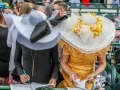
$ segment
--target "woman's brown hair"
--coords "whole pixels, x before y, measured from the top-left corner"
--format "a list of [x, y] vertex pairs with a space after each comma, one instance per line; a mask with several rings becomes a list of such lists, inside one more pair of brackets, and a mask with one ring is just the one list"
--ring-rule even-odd
[[21, 8], [20, 9], [20, 15], [31, 13], [29, 12], [32, 10], [34, 6], [35, 5], [29, 2], [24, 2]]

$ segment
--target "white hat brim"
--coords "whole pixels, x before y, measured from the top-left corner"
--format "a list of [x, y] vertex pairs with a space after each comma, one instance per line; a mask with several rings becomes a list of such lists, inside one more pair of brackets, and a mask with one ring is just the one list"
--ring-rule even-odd
[[[21, 24], [22, 17], [20, 16], [13, 16], [13, 22], [21, 35], [27, 39], [30, 40], [30, 37], [34, 29], [34, 26], [30, 25], [26, 25], [22, 23]], [[66, 25], [66, 21], [65, 20], [63, 21], [51, 30], [51, 33], [43, 38], [37, 41], [36, 43], [44, 43], [49, 42], [53, 40], [59, 35], [62, 30], [65, 30]]]
[[[93, 40], [89, 43], [84, 43], [81, 39], [81, 38], [76, 35], [71, 29], [67, 29], [67, 30], [63, 36], [64, 37], [62, 37], [64, 41], [65, 41], [71, 46], [75, 48], [81, 52], [84, 53], [91, 54], [89, 53], [94, 53], [101, 50], [110, 44], [113, 39], [114, 39], [115, 33], [115, 24], [114, 26], [113, 22], [106, 18], [102, 16], [99, 16], [102, 21], [103, 25], [102, 30], [103, 30], [100, 34], [100, 35], [95, 38], [93, 38]], [[72, 21], [74, 20], [72, 19], [71, 19]], [[74, 23], [73, 26], [75, 25]]]

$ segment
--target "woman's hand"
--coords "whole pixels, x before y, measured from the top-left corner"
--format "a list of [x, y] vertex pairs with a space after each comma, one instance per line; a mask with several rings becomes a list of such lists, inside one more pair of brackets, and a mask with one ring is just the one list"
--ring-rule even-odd
[[49, 87], [54, 88], [56, 87], [56, 82], [57, 80], [53, 78], [51, 80], [50, 78], [49, 84], [53, 84], [54, 85]]
[[26, 83], [30, 80], [30, 76], [28, 75], [22, 74], [21, 76], [20, 74], [20, 79], [23, 84], [28, 84]]
[[76, 81], [74, 80], [78, 79], [78, 78], [77, 74], [73, 74], [75, 73], [72, 74], [69, 76], [71, 83], [72, 81], [75, 85], [76, 83]]
[[93, 83], [94, 79], [94, 75], [92, 73], [90, 76], [89, 74], [86, 80], [88, 81], [85, 83]]

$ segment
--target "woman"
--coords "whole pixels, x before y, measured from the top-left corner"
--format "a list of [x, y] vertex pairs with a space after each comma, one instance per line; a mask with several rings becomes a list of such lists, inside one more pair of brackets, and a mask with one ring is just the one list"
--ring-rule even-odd
[[32, 9], [33, 9], [34, 6], [35, 5], [29, 2], [24, 2], [20, 10], [20, 15], [29, 14]]
[[[12, 78], [11, 73], [14, 68], [15, 68], [14, 61], [14, 57], [16, 45], [16, 41], [18, 32], [19, 31], [15, 29], [15, 25], [14, 24], [12, 25], [11, 26], [9, 29], [7, 40], [7, 43], [8, 47], [12, 47], [11, 52], [9, 66], [10, 75], [9, 78], [9, 84], [15, 83], [15, 82]], [[23, 3], [23, 4], [20, 11], [21, 13], [19, 14], [24, 14], [22, 13], [27, 14], [33, 9], [33, 7], [34, 5], [32, 3], [27, 2]], [[5, 18], [6, 18], [6, 17], [5, 16]]]
[[[53, 88], [54, 87], [56, 86], [56, 82], [58, 78], [59, 65], [58, 56], [58, 50], [57, 46], [58, 36], [60, 39], [59, 32], [61, 29], [61, 24], [57, 26], [58, 27], [54, 28], [58, 30], [52, 30], [52, 32], [47, 36], [46, 37], [39, 40], [35, 43], [33, 45], [30, 41], [30, 36], [34, 28], [33, 26], [38, 26], [37, 23], [41, 21], [46, 20], [46, 15], [42, 12], [34, 10], [33, 9], [29, 15], [28, 16], [30, 17], [26, 18], [27, 16], [25, 18], [23, 17], [18, 17], [14, 16], [13, 19], [13, 21], [19, 32], [18, 35], [16, 43], [16, 48], [14, 61], [15, 63], [15, 67], [12, 73], [13, 79], [19, 81], [21, 81], [23, 84], [28, 83], [28, 80], [32, 81], [30, 82], [45, 83], [54, 84]], [[23, 65], [22, 67], [21, 60], [21, 56], [23, 56]], [[26, 73], [28, 75], [25, 75], [25, 71]], [[23, 20], [25, 22], [22, 22]], [[62, 24], [63, 26], [64, 24], [64, 23]], [[40, 28], [41, 29], [44, 27]], [[21, 20], [22, 18], [22, 21]]]
[[[63, 75], [64, 79], [58, 86], [59, 88], [76, 87], [74, 86], [79, 87], [77, 80], [83, 81], [85, 86], [84, 90], [85, 89], [90, 90], [92, 89], [92, 84], [96, 76], [103, 72], [106, 66], [106, 53], [109, 49], [109, 47], [108, 46], [113, 39], [115, 35], [115, 27], [113, 23], [109, 20], [106, 18], [101, 16], [99, 17], [93, 14], [86, 14], [80, 17], [77, 17], [74, 15], [73, 14], [69, 20], [68, 18], [68, 29], [64, 35], [63, 36], [63, 41], [62, 39], [59, 43], [60, 46], [63, 50], [62, 57], [60, 63], [62, 68], [61, 73]], [[96, 60], [100, 61], [99, 62], [99, 65], [96, 71], [95, 72], [94, 65]], [[70, 24], [70, 20], [72, 21]], [[78, 20], [76, 19], [78, 18]]]
[[[9, 65], [10, 53], [10, 49], [11, 48], [7, 47], [6, 41], [7, 39], [8, 29], [3, 16], [1, 10], [0, 12], [0, 80], [2, 80], [2, 85], [8, 85], [9, 70]], [[0, 6], [1, 4], [4, 8], [3, 9], [8, 7], [6, 6], [1, 2], [0, 1]]]

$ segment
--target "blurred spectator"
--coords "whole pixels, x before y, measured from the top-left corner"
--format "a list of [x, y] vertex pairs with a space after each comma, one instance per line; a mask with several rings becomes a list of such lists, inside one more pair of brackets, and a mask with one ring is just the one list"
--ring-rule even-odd
[[33, 9], [36, 10], [40, 11], [45, 13], [45, 8], [43, 6], [39, 5], [35, 5]]
[[[120, 15], [117, 15], [116, 17], [115, 15], [114, 22], [116, 28], [120, 28], [118, 25], [118, 21], [120, 20]], [[115, 42], [119, 40], [120, 38], [120, 30], [116, 30], [116, 34], [114, 39], [113, 42]]]
[[20, 15], [31, 13], [29, 12], [34, 8], [34, 4], [29, 2], [24, 2], [20, 10]]
[[113, 3], [112, 8], [117, 8], [117, 5], [120, 6], [119, 4], [119, 0], [112, 0], [112, 5]]
[[72, 7], [75, 7], [80, 5], [79, 2], [80, 4], [80, 0], [69, 0], [69, 2], [70, 2]]
[[119, 0], [112, 0], [112, 4], [119, 4]]
[[43, 0], [45, 6], [49, 6], [48, 5], [50, 2], [50, 0]]
[[14, 14], [18, 16], [19, 16], [19, 9], [16, 7], [14, 7], [13, 10]]
[[14, 5], [13, 9], [13, 13], [18, 16], [19, 16], [19, 13], [20, 9], [24, 2], [24, 0], [13, 0], [13, 7]]

